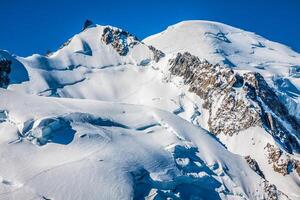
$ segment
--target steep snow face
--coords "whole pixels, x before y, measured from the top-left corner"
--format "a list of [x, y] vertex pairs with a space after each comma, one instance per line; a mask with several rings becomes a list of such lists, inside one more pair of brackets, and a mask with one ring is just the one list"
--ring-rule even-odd
[[263, 74], [265, 76], [273, 73], [285, 75], [288, 75], [289, 66], [300, 65], [300, 55], [284, 45], [270, 41], [253, 33], [229, 26], [221, 23], [205, 21], [186, 21], [168, 27], [165, 31], [149, 37], [142, 41], [149, 45], [152, 45], [166, 53], [171, 53], [175, 54], [179, 52], [183, 52], [187, 51], [201, 59], [205, 59], [214, 64], [218, 63], [227, 65], [231, 67], [237, 67], [237, 69], [256, 71]]
[[[97, 26], [86, 29], [70, 39], [57, 51], [49, 55], [49, 61], [52, 65], [49, 67], [52, 69], [66, 69], [66, 65], [70, 68], [75, 67], [78, 65], [82, 65], [86, 67], [95, 68], [100, 68], [118, 65], [127, 63], [130, 64], [142, 65], [150, 61], [152, 54], [151, 50], [145, 45], [140, 42], [133, 36], [127, 32], [117, 28], [109, 26], [101, 26], [97, 25]], [[124, 49], [123, 53], [120, 52], [115, 48]]]
[[[293, 123], [298, 124], [294, 130], [288, 131], [295, 136], [292, 143], [296, 144], [295, 151], [299, 151], [299, 105], [300, 84], [298, 74], [300, 55], [283, 45], [269, 41], [257, 35], [219, 23], [203, 21], [188, 21], [171, 26], [163, 32], [145, 39], [145, 43], [160, 49], [172, 58], [168, 65], [162, 66], [165, 70], [165, 74], [172, 73], [168, 80], [175, 83], [179, 88], [188, 85], [190, 91], [195, 93], [203, 99], [201, 114], [191, 120], [194, 124], [200, 124], [216, 134], [223, 133], [217, 137], [232, 151], [240, 155], [250, 156], [256, 160], [262, 171], [266, 171], [266, 179], [271, 181], [279, 188], [290, 194], [290, 198], [299, 198], [299, 166], [299, 157], [298, 153], [288, 154], [280, 143], [281, 138], [289, 138], [281, 131], [277, 132], [282, 136], [277, 137], [274, 128], [280, 123], [290, 129], [287, 121], [283, 119], [285, 115], [271, 116], [281, 107], [289, 110], [287, 117], [291, 119], [290, 115], [295, 116], [298, 120], [292, 119]], [[241, 77], [240, 83], [237, 74], [247, 77], [254, 72], [259, 73], [269, 85], [260, 86], [259, 80], [254, 81], [251, 85], [259, 90], [266, 90], [260, 94], [256, 92], [255, 96], [261, 99], [265, 98], [266, 102], [260, 100], [253, 104], [253, 98], [246, 93], [248, 85], [246, 79]], [[189, 52], [210, 63], [203, 60], [201, 65], [197, 65], [197, 59], [183, 59], [186, 54], [174, 56], [179, 52]], [[256, 127], [251, 123], [262, 117], [262, 122], [265, 114], [268, 119], [265, 126], [255, 122], [256, 126], [262, 127], [271, 126], [267, 131]], [[232, 130], [237, 130], [242, 127], [246, 128], [247, 136], [239, 133], [229, 136]], [[256, 138], [264, 138], [269, 132], [273, 137], [260, 140]], [[266, 114], [255, 108], [262, 103], [261, 110]], [[278, 158], [273, 155], [272, 151], [278, 152]], [[249, 108], [257, 111], [248, 113]], [[293, 157], [297, 160], [294, 166], [293, 161]], [[178, 76], [182, 76], [182, 80], [178, 80]], [[295, 170], [289, 171], [293, 165]], [[273, 87], [275, 94], [269, 86]], [[216, 64], [221, 64], [221, 68]], [[279, 123], [273, 121], [280, 120]], [[272, 100], [272, 92], [274, 100]]]
[[[46, 56], [36, 55], [36, 54], [26, 58], [18, 57], [13, 58], [23, 64], [17, 66], [13, 63], [14, 68], [25, 68], [31, 81], [20, 84], [14, 84], [16, 81], [14, 77], [18, 72], [12, 72], [12, 81], [10, 87], [10, 89], [36, 94], [47, 93], [44, 95], [56, 95], [54, 90], [61, 88], [67, 85], [73, 85], [86, 79], [88, 75], [92, 73], [90, 71], [123, 65], [128, 65], [143, 66], [150, 62], [154, 59], [155, 53], [147, 46], [140, 42], [133, 36], [127, 32], [121, 30], [110, 26], [95, 26], [87, 29], [76, 35], [69, 40], [57, 51]], [[106, 43], [104, 36], [106, 30], [111, 30], [110, 43]], [[122, 49], [125, 53], [120, 54], [119, 49]], [[4, 52], [0, 53], [1, 55], [6, 53]]]
[[183, 53], [187, 51], [201, 59], [205, 59], [214, 64], [226, 65], [233, 68], [238, 71], [244, 72], [247, 71], [257, 72], [263, 75], [267, 82], [278, 87], [277, 93], [283, 97], [282, 100], [288, 105], [290, 112], [299, 118], [300, 90], [300, 54], [286, 46], [275, 42], [270, 41], [254, 33], [235, 28], [221, 23], [215, 22], [197, 20], [195, 21], [186, 21], [170, 26], [164, 31], [144, 39], [143, 42], [149, 45], [152, 45], [166, 53], [174, 55], [179, 52]]
[[[1, 136], [0, 199], [7, 199], [126, 199], [157, 198], [190, 199], [198, 197], [213, 199], [257, 199], [268, 198], [267, 189], [267, 183], [251, 169], [243, 158], [229, 152], [209, 133], [168, 112], [141, 106], [86, 100], [79, 100], [22, 95], [15, 92], [0, 90], [0, 109], [7, 111], [6, 116], [0, 124]], [[275, 190], [274, 194], [285, 198], [284, 194]]]
[[[268, 176], [267, 179], [272, 181], [279, 188], [287, 192], [291, 198], [298, 198], [300, 164], [298, 155], [299, 151], [299, 122], [287, 112], [286, 107], [281, 103], [279, 98], [268, 85], [260, 74], [256, 72], [249, 72], [242, 74], [236, 73], [233, 69], [218, 65], [213, 65], [206, 61], [202, 61], [197, 57], [187, 53], [182, 54], [178, 52], [177, 56], [169, 61], [170, 66], [169, 70], [171, 74], [169, 81], [175, 84], [180, 88], [184, 85], [189, 87], [189, 92], [196, 94], [203, 100], [202, 109], [199, 114], [187, 119], [196, 124], [201, 124], [218, 137], [232, 151], [240, 155], [244, 155], [250, 163], [256, 171], [264, 177], [262, 172], [267, 171]], [[263, 138], [265, 134], [271, 136], [265, 140], [261, 140], [254, 142], [256, 134], [261, 135], [257, 138]], [[246, 129], [251, 137], [241, 137], [238, 135]], [[229, 137], [231, 141], [235, 141], [242, 150], [235, 148], [235, 142], [226, 143]], [[178, 76], [183, 78], [177, 82]], [[252, 152], [262, 152], [258, 154]], [[255, 132], [259, 129], [259, 133]]]
[[[256, 160], [258, 164], [260, 169], [263, 173], [266, 179], [275, 184], [279, 188], [284, 191], [288, 191], [289, 197], [292, 199], [299, 199], [299, 195], [295, 195], [299, 192], [299, 178], [298, 174], [294, 171], [287, 175], [283, 176], [276, 172], [275, 174], [273, 169], [270, 169], [270, 159], [266, 158], [267, 152], [266, 146], [269, 144], [272, 145], [277, 146], [276, 141], [273, 140], [272, 136], [265, 132], [262, 128], [258, 127], [252, 127], [248, 129], [243, 131], [233, 137], [228, 137], [223, 134], [219, 135], [220, 140], [227, 146], [229, 151], [238, 153], [239, 155], [246, 156], [250, 156]], [[282, 160], [286, 159], [285, 154], [281, 158]]]

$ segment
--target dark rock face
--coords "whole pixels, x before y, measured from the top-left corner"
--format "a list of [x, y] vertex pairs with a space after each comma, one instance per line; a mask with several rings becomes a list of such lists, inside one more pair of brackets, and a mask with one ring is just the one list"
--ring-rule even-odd
[[289, 199], [288, 196], [279, 190], [277, 188], [274, 184], [272, 184], [267, 180], [266, 180], [264, 175], [260, 168], [259, 167], [258, 163], [253, 159], [249, 156], [245, 156], [245, 159], [248, 164], [249, 164], [250, 168], [258, 174], [263, 179], [263, 187], [265, 194], [265, 198], [263, 199], [276, 200], [284, 198], [282, 199]]
[[300, 126], [296, 119], [288, 113], [287, 108], [280, 102], [279, 98], [275, 93], [268, 85], [262, 76], [258, 73], [249, 72], [242, 75], [236, 73], [231, 69], [218, 65], [213, 65], [206, 61], [202, 61], [197, 57], [187, 52], [182, 54], [178, 53], [176, 57], [169, 62], [171, 66], [170, 71], [172, 75], [181, 76], [185, 84], [189, 85], [189, 90], [197, 95], [205, 101], [203, 107], [209, 110], [209, 116], [208, 123], [210, 131], [216, 135], [222, 133], [229, 135], [233, 135], [250, 127], [259, 126], [263, 127], [289, 152], [300, 152], [300, 146], [298, 141], [300, 130]]
[[256, 159], [253, 159], [249, 156], [245, 156], [245, 159], [248, 164], [249, 164], [250, 168], [254, 171], [260, 176], [263, 178], [265, 178], [264, 174], [263, 173], [260, 169], [258, 163], [254, 160]]
[[153, 52], [154, 57], [154, 61], [157, 62], [163, 57], [166, 55], [161, 51], [150, 45], [150, 46], [147, 47]]
[[129, 48], [131, 48], [138, 43], [138, 39], [134, 36], [127, 32], [119, 29], [110, 27], [106, 27], [103, 31], [102, 36], [101, 38], [104, 43], [108, 45], [110, 44], [119, 54], [119, 55], [124, 56], [129, 52]]
[[263, 185], [265, 193], [265, 195], [264, 199], [269, 200], [287, 199], [289, 199], [288, 196], [279, 190], [277, 188], [275, 185], [270, 183], [269, 181], [265, 180], [264, 179]]
[[2, 88], [6, 88], [9, 84], [10, 80], [9, 78], [9, 74], [11, 71], [11, 66], [12, 62], [9, 60], [2, 58], [4, 59], [0, 59], [0, 87]]
[[[279, 98], [276, 94], [268, 85], [262, 76], [258, 73], [245, 73], [244, 77], [249, 94], [250, 93], [254, 95], [249, 97], [258, 104], [261, 109], [261, 120], [266, 129], [268, 129], [276, 140], [283, 144], [284, 147], [290, 152], [294, 151], [298, 153], [300, 152], [300, 145], [297, 141], [300, 137], [300, 125], [294, 116], [290, 115], [287, 108], [283, 105]], [[287, 122], [288, 126], [286, 124]]]
[[82, 30], [84, 30], [88, 28], [89, 26], [93, 25], [93, 22], [91, 20], [87, 19], [84, 23]]

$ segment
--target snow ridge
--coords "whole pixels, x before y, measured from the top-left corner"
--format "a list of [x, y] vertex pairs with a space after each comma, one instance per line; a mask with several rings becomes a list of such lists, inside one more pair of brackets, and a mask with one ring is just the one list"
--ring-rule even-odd
[[56, 51], [46, 55], [33, 55], [25, 58], [13, 55], [6, 51], [0, 51], [0, 81], [1, 85], [0, 94], [0, 199], [186, 199], [300, 199], [299, 118], [300, 79], [297, 75], [300, 64], [300, 54], [283, 45], [270, 41], [253, 33], [216, 22], [195, 20], [182, 22], [171, 26], [162, 32], [140, 41], [132, 34], [116, 27], [95, 25], [90, 21], [85, 23], [82, 31], [67, 41]]

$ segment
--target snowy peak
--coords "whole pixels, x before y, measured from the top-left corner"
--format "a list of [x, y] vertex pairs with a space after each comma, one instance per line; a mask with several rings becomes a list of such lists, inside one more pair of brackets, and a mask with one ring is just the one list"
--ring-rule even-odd
[[77, 34], [62, 45], [62, 46], [59, 50], [48, 56], [49, 59], [58, 60], [67, 57], [71, 57], [69, 62], [83, 65], [92, 64], [94, 65], [90, 67], [100, 68], [113, 65], [126, 64], [146, 65], [148, 63], [154, 58], [154, 54], [149, 47], [141, 42], [134, 36], [126, 31], [120, 29], [112, 26], [106, 26], [95, 25], [85, 28], [81, 33]]
[[[217, 63], [240, 69], [255, 71], [269, 75], [269, 70], [279, 74], [288, 74], [288, 66], [300, 64], [300, 58], [299, 54], [291, 50], [290, 48], [278, 43], [270, 41], [256, 34], [226, 25], [221, 23], [197, 20], [182, 22], [169, 27], [165, 31], [149, 37], [143, 40], [147, 45], [152, 45], [166, 53], [172, 53], [176, 54], [178, 52], [184, 53], [186, 51], [202, 59], [206, 59], [213, 64], [217, 64]], [[279, 70], [278, 66], [286, 67], [286, 69], [280, 68]]]
[[[10, 84], [9, 88], [20, 91], [26, 91], [27, 93], [43, 95], [52, 95], [56, 96], [60, 95], [70, 97], [83, 98], [87, 96], [81, 94], [75, 95], [57, 94], [57, 90], [70, 86], [76, 85], [73, 89], [81, 91], [77, 86], [82, 82], [89, 79], [88, 76], [95, 74], [94, 71], [98, 71], [102, 69], [111, 68], [119, 68], [125, 65], [131, 65], [137, 68], [142, 67], [149, 64], [158, 62], [165, 54], [151, 46], [148, 46], [141, 42], [134, 36], [126, 31], [110, 26], [92, 25], [88, 26], [84, 30], [67, 41], [55, 52], [44, 56], [36, 54], [25, 58], [16, 56], [12, 56], [6, 52], [0, 53], [2, 55], [11, 58], [10, 60], [15, 60], [12, 65], [13, 70], [10, 76]], [[20, 85], [20, 73], [15, 69], [26, 69], [22, 76], [24, 76], [24, 84]], [[94, 83], [88, 83], [88, 87], [92, 90]], [[27, 80], [31, 77], [30, 81]]]
[[9, 199], [85, 199], [191, 199], [195, 198], [214, 199], [299, 199], [300, 163], [300, 137], [299, 133], [300, 125], [300, 55], [285, 46], [268, 40], [253, 33], [216, 22], [200, 21], [185, 21], [172, 26], [163, 31], [140, 42], [134, 35], [116, 27], [96, 25], [87, 20], [82, 30], [55, 52], [44, 56], [35, 54], [25, 58], [12, 55], [5, 51], [0, 51], [0, 83], [4, 89], [0, 89], [0, 149], [4, 158], [0, 162], [0, 198]]
[[[26, 95], [4, 90], [0, 90], [1, 109], [10, 110], [1, 116], [0, 131], [5, 128], [9, 130], [6, 137], [0, 137], [0, 142], [5, 154], [9, 152], [13, 153], [19, 164], [15, 166], [13, 161], [2, 163], [0, 173], [4, 181], [3, 185], [0, 189], [0, 196], [5, 199], [25, 197], [29, 199], [53, 198], [58, 199], [83, 199], [87, 197], [91, 199], [123, 199], [155, 197], [160, 198], [190, 199], [199, 196], [210, 198], [241, 198], [252, 199], [269, 197], [268, 190], [269, 184], [262, 179], [251, 170], [243, 158], [229, 152], [206, 131], [193, 125], [177, 116], [170, 113], [149, 107], [97, 101], [59, 98], [47, 98], [34, 95]], [[273, 193], [281, 192], [275, 189]], [[7, 181], [13, 183], [5, 185]]]
[[149, 37], [144, 40], [147, 45], [152, 45], [168, 54], [173, 55], [170, 57], [175, 57], [178, 52], [183, 53], [188, 52], [202, 59], [209, 61], [213, 65], [217, 64], [231, 68], [241, 74], [248, 72], [256, 72], [263, 76], [268, 85], [274, 88], [276, 94], [289, 111], [290, 114], [294, 116], [300, 120], [300, 116], [299, 112], [294, 112], [299, 110], [299, 102], [300, 92], [299, 87], [300, 83], [299, 79], [300, 59], [300, 54], [286, 46], [275, 42], [270, 41], [258, 35], [220, 23], [206, 21], [197, 20], [193, 21], [187, 21], [176, 24], [169, 27], [164, 31], [155, 35]]

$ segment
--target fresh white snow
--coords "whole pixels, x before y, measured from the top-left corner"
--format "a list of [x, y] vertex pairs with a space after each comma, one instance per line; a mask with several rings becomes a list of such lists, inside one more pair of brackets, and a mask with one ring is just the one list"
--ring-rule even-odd
[[[189, 199], [199, 197], [206, 199], [264, 199], [263, 179], [252, 170], [243, 157], [250, 154], [259, 164], [267, 179], [291, 199], [300, 199], [300, 180], [295, 172], [285, 176], [276, 173], [267, 162], [263, 149], [267, 143], [275, 144], [274, 139], [262, 128], [254, 127], [244, 131], [233, 137], [220, 135], [218, 139], [206, 131], [207, 126], [208, 111], [202, 108], [202, 101], [197, 95], [190, 93], [179, 77], [170, 77], [168, 60], [178, 53], [187, 51], [213, 63], [221, 63], [242, 73], [248, 71], [256, 71], [262, 74], [270, 84], [280, 91], [291, 111], [299, 120], [300, 79], [289, 75], [290, 66], [300, 66], [300, 55], [284, 45], [270, 41], [253, 33], [215, 22], [201, 21], [187, 21], [168, 27], [165, 31], [149, 37], [131, 48], [126, 56], [120, 56], [111, 45], [106, 45], [100, 38], [105, 27], [97, 25], [87, 29], [71, 38], [69, 43], [48, 57], [36, 54], [25, 58], [0, 50], [0, 56], [12, 60], [11, 83], [7, 90], [0, 90], [0, 175], [0, 199], [113, 199], [154, 198]], [[156, 63], [153, 59], [153, 53], [146, 45], [151, 45], [164, 52], [166, 56]], [[281, 80], [288, 80], [288, 86], [282, 84]]]

